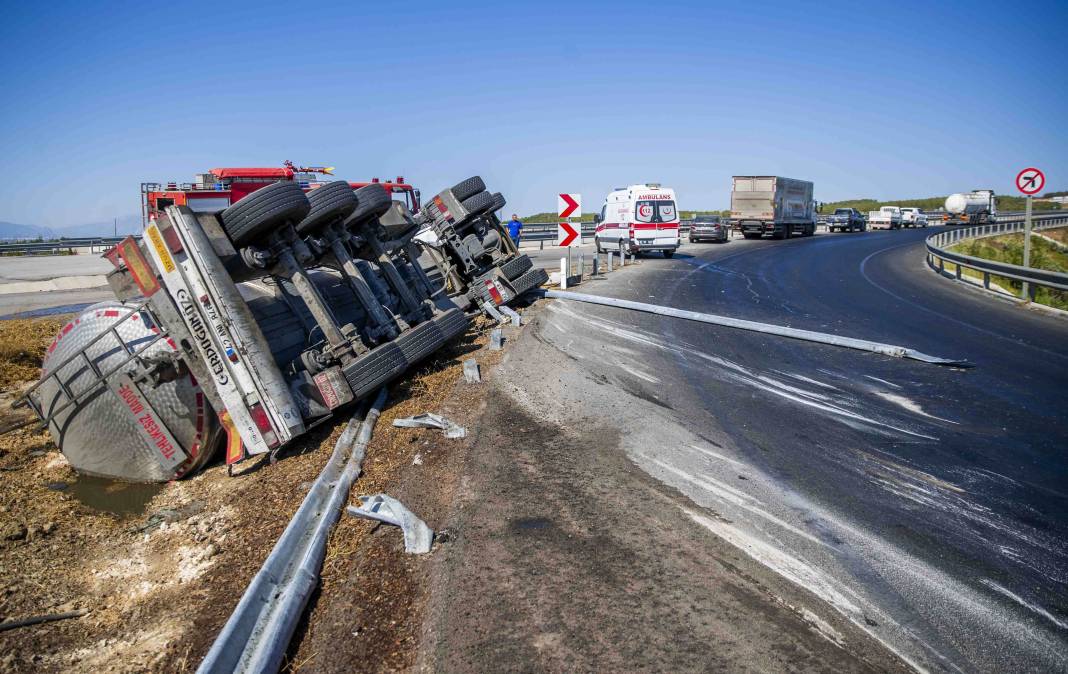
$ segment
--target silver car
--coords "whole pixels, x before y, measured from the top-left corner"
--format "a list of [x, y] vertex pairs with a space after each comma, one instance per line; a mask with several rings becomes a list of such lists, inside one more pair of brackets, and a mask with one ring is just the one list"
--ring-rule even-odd
[[689, 242], [710, 241], [727, 242], [729, 234], [727, 225], [721, 221], [721, 217], [717, 215], [699, 215], [695, 217], [689, 231]]

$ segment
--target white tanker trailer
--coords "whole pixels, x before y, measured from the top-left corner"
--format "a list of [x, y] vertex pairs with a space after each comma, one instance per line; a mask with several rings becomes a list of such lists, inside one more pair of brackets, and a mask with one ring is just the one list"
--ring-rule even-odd
[[997, 198], [992, 190], [974, 190], [968, 193], [956, 193], [949, 196], [944, 203], [945, 213], [943, 220], [946, 225], [963, 225], [986, 224], [995, 220], [997, 213]]

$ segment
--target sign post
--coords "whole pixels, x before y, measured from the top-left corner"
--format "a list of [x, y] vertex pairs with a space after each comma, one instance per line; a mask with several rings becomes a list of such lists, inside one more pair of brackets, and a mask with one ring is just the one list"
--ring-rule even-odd
[[[1026, 195], [1023, 266], [1029, 269], [1030, 263], [1031, 236], [1032, 226], [1032, 207], [1033, 195], [1041, 191], [1045, 184], [1045, 177], [1042, 171], [1033, 167], [1028, 167], [1019, 172], [1016, 178], [1016, 186], [1019, 191]], [[1021, 298], [1030, 302], [1030, 284], [1023, 280], [1021, 290]]]
[[[561, 258], [562, 277], [561, 282], [561, 288], [566, 289], [567, 281], [572, 269], [571, 251], [572, 247], [581, 245], [581, 194], [560, 193], [558, 197], [558, 219], [557, 242], [558, 246], [567, 248], [567, 258]], [[581, 268], [579, 273], [581, 277]]]

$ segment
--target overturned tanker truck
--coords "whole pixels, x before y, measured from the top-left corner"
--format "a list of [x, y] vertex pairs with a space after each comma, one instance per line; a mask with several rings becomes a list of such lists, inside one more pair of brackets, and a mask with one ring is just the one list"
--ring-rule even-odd
[[[107, 277], [117, 300], [92, 305], [63, 328], [46, 352], [42, 377], [17, 403], [34, 410], [72, 466], [79, 472], [130, 481], [165, 481], [188, 475], [205, 465], [222, 445], [229, 465], [258, 454], [275, 453], [347, 404], [364, 398], [465, 330], [470, 319], [420, 264], [426, 250], [413, 240], [417, 233], [443, 219], [440, 210], [419, 211], [418, 192], [403, 184], [319, 182], [304, 180], [311, 171], [288, 166], [283, 169], [216, 169], [194, 185], [144, 186], [146, 225], [141, 241], [129, 237], [106, 255], [116, 268]], [[452, 227], [465, 228], [470, 224], [454, 209]], [[466, 212], [467, 220], [483, 215]], [[399, 191], [405, 201], [390, 198]]]

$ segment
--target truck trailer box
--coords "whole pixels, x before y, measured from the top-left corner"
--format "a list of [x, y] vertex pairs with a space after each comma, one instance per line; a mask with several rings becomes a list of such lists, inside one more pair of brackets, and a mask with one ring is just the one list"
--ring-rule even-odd
[[815, 208], [812, 182], [775, 176], [733, 176], [732, 181], [731, 204], [731, 222], [733, 227], [742, 231], [745, 238], [759, 238], [768, 233], [774, 238], [788, 238], [792, 235], [811, 236], [815, 230]]

